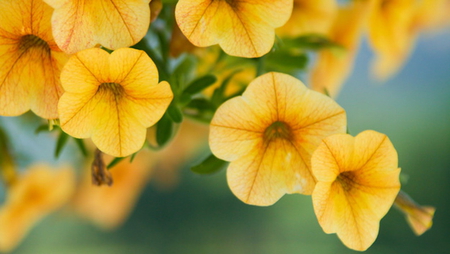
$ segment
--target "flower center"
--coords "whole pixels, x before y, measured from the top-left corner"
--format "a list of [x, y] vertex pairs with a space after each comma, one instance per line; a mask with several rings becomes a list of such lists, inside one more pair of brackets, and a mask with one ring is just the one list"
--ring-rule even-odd
[[31, 34], [29, 34], [22, 37], [19, 42], [19, 49], [25, 51], [29, 50], [31, 48], [39, 48], [45, 51], [46, 51], [50, 52], [51, 50], [47, 42], [45, 41], [39, 37]]
[[273, 123], [268, 127], [266, 129], [264, 132], [264, 140], [269, 142], [275, 139], [280, 138], [284, 139], [289, 140], [291, 139], [292, 135], [290, 128], [285, 122], [277, 121]]
[[124, 91], [123, 87], [119, 84], [110, 82], [112, 83], [102, 83], [99, 87], [98, 92], [102, 93], [103, 92], [110, 92], [117, 98], [122, 96]]
[[353, 172], [348, 171], [346, 172], [340, 173], [337, 177], [336, 181], [338, 181], [341, 185], [344, 190], [345, 191], [349, 191], [354, 187], [355, 183], [354, 176]]

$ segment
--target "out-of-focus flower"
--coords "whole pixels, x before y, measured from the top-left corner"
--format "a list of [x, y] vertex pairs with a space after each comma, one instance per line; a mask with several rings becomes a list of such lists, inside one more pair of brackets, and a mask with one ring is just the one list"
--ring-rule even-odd
[[69, 57], [59, 49], [54, 41], [51, 30], [51, 21], [52, 9], [42, 1], [24, 0], [20, 1], [12, 0], [2, 0], [0, 4], [0, 9], [5, 11], [0, 12], [0, 115], [7, 116], [15, 116], [23, 114], [30, 109], [40, 117], [48, 119], [58, 119], [57, 106], [58, 100], [63, 92], [60, 82], [60, 71]]
[[387, 136], [374, 131], [364, 131], [355, 137], [345, 134], [338, 134], [325, 138], [312, 156], [311, 163], [312, 171], [317, 181], [312, 197], [315, 212], [318, 220], [325, 233], [336, 233], [343, 243], [351, 249], [362, 251], [370, 247], [377, 237], [379, 229], [379, 222], [389, 210], [400, 189], [398, 161], [397, 152]]
[[90, 1], [68, 0], [43, 0], [48, 4], [55, 9], [52, 18], [52, 28], [56, 43], [63, 51], [71, 54], [86, 49], [91, 48], [98, 44], [111, 49], [116, 49], [133, 45], [140, 41], [146, 35], [150, 22], [150, 0], [100, 0]]
[[273, 204], [286, 193], [294, 193], [311, 194], [315, 184], [315, 179], [310, 170], [310, 158], [312, 153], [326, 136], [337, 133], [344, 133], [346, 129], [346, 113], [336, 102], [326, 96], [308, 89], [298, 80], [289, 75], [278, 73], [269, 73], [259, 77], [250, 83], [242, 96], [232, 98], [221, 105], [214, 115], [210, 127], [209, 143], [212, 151], [217, 157], [230, 162], [227, 172], [228, 183], [233, 193], [245, 203], [264, 206]]
[[170, 44], [170, 48], [169, 52], [172, 57], [177, 57], [181, 55], [182, 53], [187, 52], [193, 52], [197, 47], [192, 44], [186, 37], [182, 32], [177, 24], [174, 24], [173, 26], [171, 39]]
[[354, 1], [348, 6], [340, 7], [332, 26], [327, 34], [330, 40], [342, 46], [344, 49], [330, 48], [323, 49], [319, 52], [317, 61], [311, 73], [311, 86], [313, 90], [323, 93], [327, 93], [332, 97], [336, 97], [341, 89], [343, 83], [351, 72], [356, 54], [366, 22], [370, 8], [371, 1]]
[[277, 0], [279, 1], [265, 0], [252, 1], [236, 0], [219, 1], [213, 0], [180, 0], [177, 4], [175, 12], [177, 23], [185, 36], [196, 46], [203, 47], [219, 44], [226, 53], [231, 55], [243, 57], [259, 57], [269, 52], [273, 45], [275, 38], [275, 33], [274, 29], [283, 25], [289, 18], [292, 12], [293, 0]]
[[110, 54], [101, 49], [95, 48], [79, 52], [70, 59], [64, 68], [61, 75], [61, 81], [65, 91], [61, 98], [58, 106], [60, 117], [61, 128], [68, 134], [77, 138], [86, 138], [90, 137], [100, 150], [110, 155], [121, 157], [127, 156], [139, 150], [144, 144], [146, 133], [146, 129], [154, 124], [161, 118], [172, 99], [173, 95], [169, 84], [164, 81], [158, 84], [158, 72], [152, 60], [142, 51], [126, 48], [117, 50]]
[[216, 76], [217, 80], [213, 85], [204, 90], [204, 94], [211, 97], [214, 91], [218, 87], [228, 78], [228, 82], [224, 94], [230, 96], [244, 89], [256, 76], [256, 67], [254, 63], [251, 59], [245, 59], [228, 56], [221, 56], [221, 51], [219, 47], [212, 47], [202, 50], [197, 50], [196, 54], [199, 59], [197, 70], [197, 75], [201, 76], [213, 73]]
[[151, 13], [150, 18], [151, 19], [150, 21], [152, 22], [157, 19], [163, 7], [161, 0], [150, 0], [150, 9]]
[[100, 186], [96, 186], [92, 184], [90, 170], [86, 170], [86, 172], [75, 196], [73, 204], [75, 210], [83, 216], [91, 220], [99, 226], [105, 229], [114, 229], [121, 225], [126, 219], [132, 210], [142, 190], [145, 186], [152, 171], [152, 167], [154, 159], [146, 149], [137, 154], [132, 163], [128, 159], [124, 159], [115, 166], [110, 169], [114, 182], [111, 186], [104, 185]]
[[59, 170], [55, 170], [43, 165], [36, 165], [28, 169], [24, 175], [18, 177], [16, 182], [8, 187], [7, 194], [7, 198], [5, 203], [0, 209], [0, 251], [9, 251], [16, 247], [21, 240], [28, 232], [34, 224], [48, 214], [59, 208], [66, 203], [74, 191], [75, 177], [71, 169], [65, 168]]
[[294, 37], [300, 35], [316, 33], [323, 34], [327, 33], [334, 19], [337, 9], [337, 4], [336, 0], [317, 0], [313, 1], [309, 0], [294, 0], [294, 4], [292, 14], [290, 18], [286, 24], [276, 30], [277, 34], [284, 36]]
[[417, 236], [421, 235], [429, 229], [430, 229], [433, 223], [432, 221], [435, 211], [435, 207], [425, 206], [420, 206], [410, 197], [404, 192], [400, 191], [394, 203], [398, 209], [402, 211], [405, 215], [408, 223], [413, 231]]
[[409, 56], [414, 45], [418, 32], [414, 27], [414, 19], [417, 11], [418, 1], [414, 0], [374, 0], [369, 19], [369, 41], [372, 48], [377, 55], [373, 63], [372, 70], [376, 77], [383, 80], [388, 78], [398, 71]]
[[[159, 151], [150, 152], [155, 164], [152, 179], [155, 183], [157, 188], [164, 190], [172, 189], [178, 184], [180, 176], [180, 171], [185, 164], [197, 156], [207, 147], [208, 135], [208, 127], [204, 124], [185, 119], [180, 126], [177, 135], [172, 142], [163, 149]], [[149, 128], [147, 138], [149, 140], [156, 135], [154, 133], [155, 128]]]

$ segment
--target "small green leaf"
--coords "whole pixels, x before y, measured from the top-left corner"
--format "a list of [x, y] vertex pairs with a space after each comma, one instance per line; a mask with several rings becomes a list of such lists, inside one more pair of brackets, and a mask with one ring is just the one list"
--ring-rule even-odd
[[130, 158], [129, 162], [132, 163], [133, 162], [135, 158], [138, 153], [139, 152], [137, 152], [133, 153], [130, 157]]
[[206, 88], [214, 84], [217, 80], [217, 78], [213, 75], [206, 75], [195, 80], [190, 84], [187, 87], [183, 92], [183, 94], [188, 94], [192, 95], [198, 93], [202, 91]]
[[330, 40], [330, 39], [323, 35], [319, 34], [310, 34], [306, 35], [303, 35], [294, 39], [292, 39], [289, 43], [289, 44], [295, 46], [293, 47], [298, 47], [311, 50], [319, 50], [325, 48], [343, 48], [342, 46]]
[[48, 124], [44, 124], [39, 126], [38, 126], [35, 131], [35, 134], [38, 134], [45, 131], [49, 131], [49, 126]]
[[183, 116], [181, 111], [178, 106], [174, 105], [176, 104], [172, 102], [169, 106], [167, 110], [167, 114], [173, 122], [177, 123], [181, 123], [183, 119]]
[[69, 136], [69, 135], [62, 131], [61, 131], [59, 136], [57, 140], [55, 151], [55, 158], [59, 158], [60, 154], [67, 143]]
[[224, 168], [228, 162], [219, 159], [212, 154], [211, 153], [208, 157], [199, 164], [192, 167], [191, 166], [191, 171], [198, 174], [212, 174], [218, 172]]
[[116, 165], [124, 159], [127, 157], [117, 157], [115, 158], [107, 165], [107, 169], [110, 169]]
[[173, 130], [173, 123], [166, 113], [157, 124], [156, 128], [156, 140], [159, 146], [161, 147], [163, 146], [171, 139]]
[[80, 151], [83, 155], [85, 157], [87, 157], [88, 153], [84, 143], [83, 140], [84, 139], [72, 138], [74, 139], [76, 144]]

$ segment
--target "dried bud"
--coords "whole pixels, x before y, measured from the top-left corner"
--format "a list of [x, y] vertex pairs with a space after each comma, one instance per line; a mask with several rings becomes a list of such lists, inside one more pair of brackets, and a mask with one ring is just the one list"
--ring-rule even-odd
[[111, 174], [106, 167], [103, 158], [103, 153], [98, 149], [96, 149], [91, 169], [92, 173], [92, 184], [99, 186], [104, 185], [106, 185], [111, 186], [113, 183], [113, 179]]

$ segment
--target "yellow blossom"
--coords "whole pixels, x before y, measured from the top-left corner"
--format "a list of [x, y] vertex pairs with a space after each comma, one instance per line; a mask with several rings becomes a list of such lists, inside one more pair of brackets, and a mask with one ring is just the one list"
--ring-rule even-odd
[[64, 51], [68, 53], [75, 53], [84, 49], [91, 48], [98, 44], [111, 49], [126, 47], [133, 45], [140, 41], [146, 35], [150, 22], [150, 0], [129, 0], [125, 1], [117, 0], [97, 0], [93, 1], [71, 0], [43, 0], [48, 4], [55, 9], [52, 18], [52, 28], [56, 43]]
[[269, 73], [257, 78], [249, 84], [242, 96], [232, 98], [221, 105], [214, 115], [210, 127], [210, 134], [209, 141], [212, 152], [219, 158], [231, 162], [227, 171], [227, 179], [232, 192], [245, 203], [264, 206], [273, 204], [286, 193], [296, 193], [311, 194], [315, 184], [315, 179], [310, 170], [310, 156], [315, 149], [326, 136], [337, 133], [344, 133], [346, 128], [346, 113], [338, 104], [328, 97], [319, 93], [307, 89], [302, 82], [289, 75], [278, 73]]
[[101, 49], [94, 48], [79, 52], [70, 59], [62, 71], [61, 78], [62, 85], [65, 91], [61, 98], [58, 106], [60, 117], [61, 128], [68, 134], [77, 138], [85, 138], [92, 137], [93, 142], [102, 152], [118, 157], [127, 156], [139, 150], [145, 142], [146, 129], [154, 124], [161, 118], [171, 101], [173, 96], [172, 92], [168, 83], [164, 81], [158, 84], [158, 72], [152, 60], [142, 51], [126, 48], [117, 50], [110, 54]]
[[286, 24], [276, 30], [278, 35], [293, 37], [301, 35], [314, 33], [325, 34], [327, 33], [334, 19], [337, 9], [337, 4], [336, 0], [317, 0], [313, 1], [309, 0], [294, 0], [292, 15]]
[[367, 249], [376, 239], [379, 228], [379, 222], [391, 207], [400, 189], [398, 161], [397, 152], [386, 135], [373, 131], [364, 131], [355, 137], [345, 134], [332, 135], [324, 140], [314, 153], [311, 160], [312, 171], [317, 181], [312, 197], [315, 213], [321, 226], [326, 233], [336, 233], [343, 243], [351, 249], [362, 251]]
[[377, 78], [384, 79], [388, 78], [400, 69], [404, 62], [409, 56], [415, 42], [418, 32], [414, 27], [414, 20], [417, 10], [417, 0], [375, 0], [369, 19], [369, 42], [376, 55], [372, 68], [373, 72]]
[[0, 209], [0, 251], [9, 251], [13, 249], [29, 231], [31, 227], [46, 215], [59, 208], [67, 202], [73, 192], [75, 183], [75, 177], [71, 169], [67, 168], [59, 170], [53, 170], [43, 165], [36, 165], [28, 169], [27, 173], [19, 177], [15, 183], [8, 188], [7, 198], [5, 203]]
[[101, 227], [105, 229], [112, 229], [118, 227], [123, 223], [130, 213], [147, 182], [153, 167], [152, 166], [153, 162], [148, 151], [141, 151], [135, 158], [132, 163], [127, 159], [125, 159], [115, 166], [110, 169], [114, 182], [111, 186], [104, 185], [100, 186], [93, 185], [91, 179], [91, 170], [87, 170], [82, 182], [78, 189], [73, 203], [75, 210], [84, 217], [88, 218]]
[[319, 52], [317, 61], [311, 73], [311, 86], [313, 90], [323, 93], [327, 92], [332, 97], [336, 97], [341, 89], [343, 83], [352, 70], [353, 64], [365, 24], [370, 6], [370, 0], [365, 1], [356, 1], [348, 6], [340, 7], [332, 26], [327, 34], [330, 40], [342, 46], [344, 49], [326, 48]]
[[48, 119], [58, 119], [57, 108], [58, 100], [63, 91], [60, 82], [60, 71], [69, 57], [59, 49], [55, 43], [51, 31], [51, 21], [52, 9], [40, 0], [35, 1], [29, 0], [1, 0], [0, 9], [5, 11], [0, 12], [0, 115], [7, 116], [15, 116], [23, 114], [30, 109], [39, 116]]
[[432, 225], [432, 221], [435, 211], [435, 207], [425, 206], [420, 206], [410, 197], [404, 192], [400, 190], [400, 192], [395, 200], [395, 204], [398, 209], [402, 211], [405, 215], [408, 223], [413, 231], [417, 236], [421, 235], [429, 229], [430, 229]]
[[185, 36], [196, 46], [203, 47], [219, 44], [226, 53], [231, 55], [243, 57], [259, 57], [269, 52], [274, 43], [275, 37], [275, 33], [274, 29], [283, 25], [289, 18], [292, 12], [293, 0], [254, 0], [250, 1], [238, 0], [181, 0], [177, 3], [175, 14], [177, 23]]

